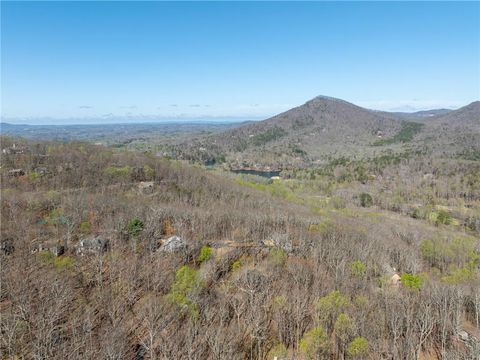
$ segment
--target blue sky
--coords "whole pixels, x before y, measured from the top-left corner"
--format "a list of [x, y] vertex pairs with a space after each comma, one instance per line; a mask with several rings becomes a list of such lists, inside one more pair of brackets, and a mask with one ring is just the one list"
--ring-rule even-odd
[[480, 4], [476, 2], [428, 2], [424, 3], [370, 2], [247, 2], [1, 2], [1, 112], [3, 120], [23, 122], [96, 120], [109, 122], [113, 119], [236, 118], [264, 118], [300, 104], [320, 94], [338, 97], [367, 107], [388, 110], [412, 110], [441, 107], [458, 107], [480, 98]]

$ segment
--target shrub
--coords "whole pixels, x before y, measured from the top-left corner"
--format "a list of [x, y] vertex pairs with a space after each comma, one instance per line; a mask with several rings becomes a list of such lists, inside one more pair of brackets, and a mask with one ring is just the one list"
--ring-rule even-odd
[[140, 234], [144, 227], [144, 225], [142, 221], [140, 219], [136, 218], [131, 220], [130, 220], [127, 227], [128, 231], [128, 232], [131, 236], [136, 237]]
[[212, 248], [209, 246], [203, 246], [200, 251], [200, 253], [197, 259], [198, 262], [201, 263], [210, 259], [212, 255]]
[[346, 200], [338, 196], [333, 196], [328, 200], [328, 204], [332, 206], [335, 209], [344, 209], [346, 206]]
[[237, 261], [234, 261], [231, 267], [231, 271], [233, 272], [239, 269], [241, 266], [242, 265], [240, 260], [235, 260]]
[[412, 214], [410, 214], [412, 218], [416, 219], [420, 219], [421, 217], [420, 210], [417, 208], [416, 208], [410, 213]]
[[401, 275], [401, 280], [402, 284], [408, 288], [413, 290], [417, 290], [421, 288], [423, 284], [421, 277], [416, 275], [406, 273]]
[[191, 296], [200, 290], [203, 286], [203, 285], [199, 278], [198, 271], [185, 265], [176, 270], [175, 280], [170, 292], [167, 295], [167, 299], [169, 300], [182, 309], [187, 309], [188, 313], [194, 318], [198, 317], [199, 313], [198, 305], [191, 299]]
[[80, 232], [85, 234], [90, 232], [91, 230], [91, 225], [89, 221], [84, 221], [80, 223], [79, 228]]
[[75, 264], [74, 259], [68, 256], [64, 256], [56, 257], [51, 251], [47, 250], [46, 251], [42, 251], [38, 253], [38, 256], [43, 263], [54, 266], [54, 268], [60, 271], [67, 270], [71, 270]]
[[421, 248], [422, 257], [432, 266], [438, 267], [439, 269], [443, 271], [450, 265], [454, 264], [461, 267], [468, 262], [472, 261], [476, 261], [479, 259], [480, 255], [476, 249], [477, 243], [475, 239], [470, 237], [457, 237], [452, 240], [448, 241], [444, 239], [437, 238], [433, 239], [429, 239], [422, 241], [420, 248]]
[[339, 313], [340, 313], [350, 305], [349, 299], [344, 295], [337, 290], [331, 292], [325, 296], [319, 299], [316, 303], [316, 309], [318, 317], [321, 322], [327, 326], [327, 330], [331, 330], [333, 326], [333, 322], [336, 318]]
[[308, 230], [310, 232], [317, 232], [323, 234], [327, 233], [330, 229], [331, 229], [332, 225], [330, 220], [327, 219], [317, 224], [310, 224]]
[[53, 253], [51, 251], [47, 250], [43, 251], [38, 252], [38, 256], [41, 261], [47, 264], [51, 263], [53, 262], [55, 257]]
[[285, 263], [287, 259], [287, 255], [283, 249], [277, 247], [273, 247], [275, 248], [270, 249], [269, 256], [270, 261], [276, 266], [283, 266]]
[[53, 190], [49, 190], [45, 195], [45, 198], [53, 203], [57, 203], [60, 202], [61, 198], [61, 193], [57, 191]]
[[172, 291], [178, 293], [187, 294], [193, 291], [198, 284], [198, 274], [197, 270], [183, 264], [176, 272], [174, 285], [173, 283], [172, 287]]
[[352, 320], [347, 314], [343, 313], [338, 316], [336, 321], [335, 322], [334, 327], [336, 335], [344, 342], [347, 341], [344, 339], [346, 339], [350, 336], [354, 329], [353, 327], [354, 325]]
[[147, 180], [151, 180], [154, 179], [155, 175], [155, 172], [153, 168], [148, 165], [144, 165], [143, 170], [144, 173]]
[[302, 352], [306, 359], [316, 359], [326, 354], [329, 350], [330, 345], [329, 342], [328, 337], [324, 329], [320, 327], [315, 327], [308, 331], [304, 335], [300, 341], [299, 346], [301, 352]]
[[447, 211], [443, 210], [439, 210], [436, 215], [435, 224], [437, 225], [441, 224], [446, 225], [448, 225], [452, 223], [452, 219], [450, 215]]
[[337, 310], [343, 309], [349, 305], [349, 301], [348, 298], [337, 290], [335, 290], [324, 296], [318, 300], [316, 306], [317, 310], [326, 313], [331, 313]]
[[50, 225], [63, 225], [67, 223], [67, 218], [65, 217], [63, 209], [59, 208], [56, 208], [51, 211], [50, 212], [46, 218], [45, 216], [45, 223], [49, 224]]
[[129, 177], [132, 171], [132, 170], [129, 165], [122, 167], [110, 166], [105, 169], [105, 173], [113, 177], [122, 177], [124, 178]]
[[348, 355], [354, 357], [358, 357], [367, 354], [369, 346], [367, 339], [363, 337], [359, 336], [349, 343], [347, 350]]
[[367, 268], [365, 264], [361, 261], [357, 260], [359, 261], [353, 261], [350, 265], [350, 271], [352, 275], [352, 276], [359, 277], [363, 277], [366, 273]]
[[34, 171], [28, 174], [28, 178], [31, 182], [35, 182], [40, 176], [37, 172]]
[[57, 257], [54, 259], [53, 264], [57, 270], [65, 270], [72, 269], [75, 263], [73, 258], [72, 258], [68, 256], [60, 256], [62, 257]]
[[454, 284], [467, 283], [475, 279], [478, 275], [476, 271], [477, 265], [475, 261], [471, 261], [464, 266], [460, 268], [454, 267], [451, 268], [448, 275], [443, 277], [441, 280], [449, 284]]
[[276, 345], [268, 352], [267, 358], [269, 359], [273, 359], [277, 358], [279, 360], [285, 359], [287, 357], [288, 353], [286, 346], [282, 343], [280, 343]]
[[373, 200], [370, 194], [366, 193], [361, 193], [360, 196], [360, 203], [362, 207], [369, 207], [373, 205]]

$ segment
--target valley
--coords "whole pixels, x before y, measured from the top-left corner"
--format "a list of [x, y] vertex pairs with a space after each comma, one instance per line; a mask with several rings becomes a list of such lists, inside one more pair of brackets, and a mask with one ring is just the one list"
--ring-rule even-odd
[[348, 359], [473, 359], [480, 350], [480, 270], [480, 218], [479, 103], [421, 120], [370, 111], [336, 99], [321, 97], [263, 122], [231, 125], [227, 128], [200, 125], [171, 133], [160, 127], [163, 135], [156, 135], [156, 128], [146, 128], [147, 138], [125, 131], [121, 147], [117, 131], [104, 138], [101, 145], [93, 134], [74, 141], [78, 129], [67, 139], [34, 139], [16, 130], [15, 137], [2, 135], [1, 180], [2, 315], [2, 353], [20, 357], [28, 353], [43, 358], [93, 358], [100, 350], [101, 358], [160, 358], [331, 359], [341, 357]]

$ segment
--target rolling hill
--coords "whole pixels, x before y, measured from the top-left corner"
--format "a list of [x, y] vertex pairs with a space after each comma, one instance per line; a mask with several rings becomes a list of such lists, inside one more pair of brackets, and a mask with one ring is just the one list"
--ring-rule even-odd
[[433, 117], [424, 122], [425, 125], [416, 142], [431, 152], [464, 157], [468, 159], [480, 159], [480, 102], [477, 101], [451, 112]]
[[226, 162], [231, 169], [254, 169], [266, 171], [290, 168], [303, 168], [321, 164], [340, 157], [367, 158], [387, 152], [401, 153], [415, 151], [434, 151], [440, 148], [447, 149], [450, 154], [464, 151], [466, 147], [475, 147], [479, 144], [480, 130], [480, 113], [478, 101], [455, 111], [433, 111], [434, 116], [427, 117], [420, 115], [407, 118], [399, 114], [369, 110], [339, 99], [323, 96], [319, 96], [302, 105], [263, 121], [252, 123], [176, 146], [174, 152], [180, 158], [191, 160], [199, 159], [211, 163]]

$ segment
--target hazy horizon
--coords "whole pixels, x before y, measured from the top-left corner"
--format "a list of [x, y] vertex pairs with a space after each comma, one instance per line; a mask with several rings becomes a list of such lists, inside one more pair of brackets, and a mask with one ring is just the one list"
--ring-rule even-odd
[[[248, 121], [263, 121], [280, 113], [272, 113], [267, 116], [237, 117], [233, 116], [203, 117], [164, 117], [152, 115], [124, 116], [120, 116], [110, 115], [102, 117], [93, 117], [77, 118], [73, 117], [64, 119], [60, 118], [52, 118], [48, 117], [38, 118], [0, 118], [0, 124], [25, 125], [45, 125], [43, 126], [56, 125], [60, 126], [69, 125], [94, 125], [131, 124], [170, 124], [181, 123], [186, 124], [193, 123], [217, 123], [221, 124], [236, 123], [240, 123]], [[421, 111], [438, 110], [440, 109], [455, 110], [469, 104], [464, 104], [457, 107], [434, 107], [417, 109], [413, 107], [405, 106], [404, 108], [387, 110], [366, 108], [373, 111], [381, 111], [407, 113], [413, 113]], [[294, 107], [302, 105], [303, 104], [299, 104]]]

